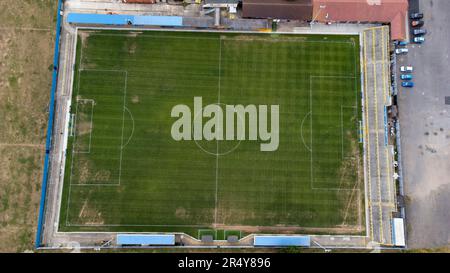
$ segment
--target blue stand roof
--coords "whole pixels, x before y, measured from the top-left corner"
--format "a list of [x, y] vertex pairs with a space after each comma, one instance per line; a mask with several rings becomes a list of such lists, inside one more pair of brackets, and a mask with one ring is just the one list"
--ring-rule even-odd
[[298, 246], [309, 247], [310, 245], [310, 237], [308, 236], [288, 236], [274, 235], [272, 236], [255, 236], [254, 239], [254, 246], [272, 246], [276, 247], [277, 246]]
[[175, 245], [175, 235], [159, 235], [137, 234], [118, 234], [117, 237], [117, 244], [120, 245]]
[[109, 25], [139, 25], [144, 26], [148, 25], [157, 26], [182, 26], [182, 17], [178, 16], [151, 16], [129, 15], [107, 14], [96, 14], [74, 13], [69, 13], [67, 19], [67, 23], [82, 24]]

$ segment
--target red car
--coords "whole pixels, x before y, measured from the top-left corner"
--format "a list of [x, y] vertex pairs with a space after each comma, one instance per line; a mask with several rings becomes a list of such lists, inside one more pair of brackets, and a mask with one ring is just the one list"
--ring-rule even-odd
[[415, 20], [411, 22], [411, 26], [414, 27], [422, 27], [424, 25], [424, 21], [420, 20]]

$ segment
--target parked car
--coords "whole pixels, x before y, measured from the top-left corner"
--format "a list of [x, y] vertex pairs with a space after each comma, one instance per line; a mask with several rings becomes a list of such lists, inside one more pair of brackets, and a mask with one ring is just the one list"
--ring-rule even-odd
[[398, 44], [398, 46], [405, 46], [409, 44], [408, 41], [400, 41], [396, 44]]
[[413, 78], [414, 77], [410, 74], [403, 74], [401, 75], [400, 76], [401, 80], [412, 80]]
[[415, 20], [411, 22], [411, 26], [414, 27], [422, 27], [424, 25], [424, 21], [420, 20]]
[[409, 81], [405, 81], [401, 83], [402, 87], [410, 88], [414, 87], [414, 83]]
[[396, 54], [403, 54], [408, 53], [408, 49], [406, 48], [397, 48], [395, 51]]
[[413, 67], [411, 66], [401, 66], [400, 69], [401, 72], [405, 72], [409, 73], [413, 72]]
[[413, 32], [413, 34], [417, 36], [420, 35], [424, 35], [428, 32], [424, 29], [414, 29]]
[[414, 19], [414, 20], [418, 19], [422, 19], [423, 17], [423, 13], [413, 13], [411, 14], [410, 15], [410, 19]]
[[413, 41], [415, 42], [413, 43], [423, 43], [425, 40], [425, 38], [421, 36], [416, 36], [418, 37], [414, 37]]

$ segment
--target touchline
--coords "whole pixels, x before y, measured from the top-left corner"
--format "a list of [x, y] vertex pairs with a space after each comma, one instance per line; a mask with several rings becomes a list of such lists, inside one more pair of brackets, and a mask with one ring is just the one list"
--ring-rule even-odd
[[[210, 104], [203, 107], [202, 97], [194, 97], [194, 109], [193, 114], [189, 105], [179, 104], [173, 107], [171, 113], [171, 118], [178, 118], [173, 124], [171, 130], [172, 138], [177, 141], [205, 140], [209, 141], [218, 140], [222, 141], [245, 140], [248, 134], [248, 140], [254, 141], [261, 140], [260, 151], [277, 151], [279, 144], [279, 105], [270, 105], [270, 131], [268, 123], [269, 117], [268, 105], [255, 105], [251, 104], [246, 106], [240, 105]], [[204, 118], [208, 119], [204, 125], [203, 122]], [[248, 124], [245, 123], [248, 119]]]

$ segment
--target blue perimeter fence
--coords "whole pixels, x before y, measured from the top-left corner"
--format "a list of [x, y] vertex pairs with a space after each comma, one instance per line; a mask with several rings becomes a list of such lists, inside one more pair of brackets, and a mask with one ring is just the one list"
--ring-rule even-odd
[[55, 102], [55, 95], [57, 86], [58, 72], [58, 67], [60, 44], [61, 18], [62, 4], [63, 0], [58, 0], [57, 17], [56, 29], [55, 42], [54, 54], [53, 67], [52, 82], [49, 105], [49, 114], [47, 130], [46, 142], [45, 157], [43, 175], [42, 181], [41, 198], [40, 202], [38, 223], [35, 243], [35, 247], [38, 248], [41, 246], [41, 240], [43, 227], [45, 206], [47, 193], [48, 172], [49, 166], [51, 145], [53, 130], [53, 125]]

